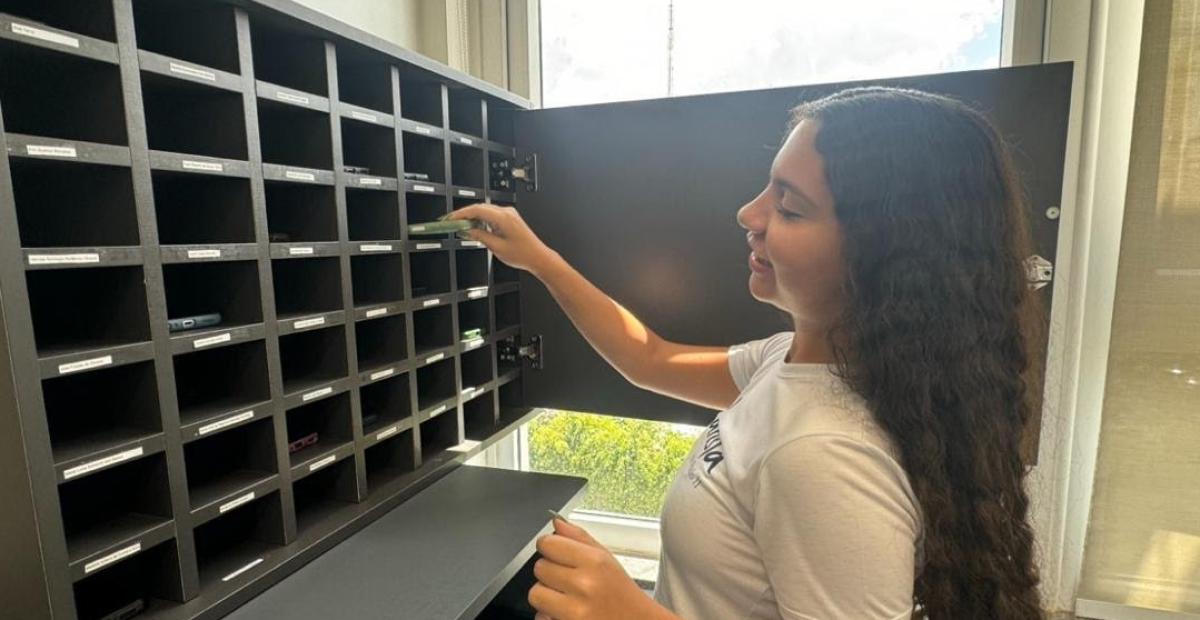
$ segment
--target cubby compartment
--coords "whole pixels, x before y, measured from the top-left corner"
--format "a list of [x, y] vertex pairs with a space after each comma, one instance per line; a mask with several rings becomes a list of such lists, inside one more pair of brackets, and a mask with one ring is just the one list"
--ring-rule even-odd
[[513, 292], [495, 296], [496, 330], [502, 330], [520, 325], [520, 305], [518, 293]]
[[489, 307], [487, 298], [482, 298], [458, 303], [458, 321], [460, 341], [463, 335], [474, 330], [480, 330], [480, 335], [490, 334]]
[[142, 76], [142, 91], [150, 150], [157, 150], [239, 160], [248, 160], [245, 113], [241, 94], [155, 74], [144, 72]]
[[493, 104], [489, 103], [487, 123], [488, 134], [487, 138], [492, 142], [510, 146], [515, 144], [514, 121], [513, 115], [518, 111], [514, 109], [500, 109]]
[[350, 44], [337, 46], [337, 75], [339, 96], [339, 100], [361, 107], [390, 114], [393, 110], [392, 64], [388, 58], [370, 50]]
[[271, 553], [285, 544], [284, 523], [280, 492], [273, 492], [229, 511], [199, 526], [193, 531], [201, 589], [255, 575], [254, 569], [264, 562]]
[[212, 328], [223, 328], [262, 323], [261, 296], [258, 274], [258, 264], [254, 261], [232, 261], [224, 262], [169, 264], [163, 267], [168, 319], [177, 319], [216, 314], [218, 323]]
[[421, 423], [419, 429], [422, 463], [427, 463], [435, 459], [449, 449], [461, 443], [462, 437], [456, 406], [451, 405], [445, 412]]
[[481, 149], [451, 144], [451, 166], [452, 182], [455, 186], [475, 188], [485, 188], [484, 162], [483, 153]]
[[271, 242], [310, 242], [337, 241], [338, 237], [335, 189], [331, 186], [311, 185], [283, 182], [265, 182], [265, 189], [269, 236]]
[[266, 349], [264, 341], [253, 341], [230, 346], [176, 356], [174, 360], [174, 372], [181, 423], [186, 426], [246, 407], [270, 400]]
[[185, 445], [185, 461], [187, 481], [191, 509], [196, 510], [228, 498], [266, 480], [277, 473], [276, 452], [273, 423], [270, 418], [265, 418], [244, 426], [234, 428]]
[[166, 245], [193, 244], [253, 243], [255, 239], [254, 214], [250, 183], [248, 179], [193, 174], [165, 171], [152, 171], [152, 181], [160, 244]]
[[19, 18], [18, 22], [25, 21], [35, 22], [27, 25], [36, 27], [42, 25], [72, 32], [94, 38], [114, 42], [116, 38], [112, 2], [78, 2], [35, 0], [4, 0], [0, 5], [0, 12]]
[[525, 408], [520, 380], [513, 380], [499, 387], [498, 391], [498, 395], [501, 417], [511, 417], [521, 410]]
[[398, 193], [393, 192], [346, 188], [346, 203], [349, 237], [350, 241], [396, 240], [401, 239], [401, 211]]
[[497, 417], [497, 410], [493, 394], [489, 393], [466, 402], [463, 406], [463, 414], [464, 434], [467, 439], [478, 441], [486, 440], [496, 431]]
[[417, 384], [418, 406], [421, 411], [456, 396], [457, 389], [455, 358], [450, 357], [441, 361], [417, 369]]
[[394, 375], [384, 380], [364, 385], [360, 389], [364, 435], [369, 435], [376, 430], [411, 417], [412, 411], [409, 377], [406, 373]]
[[337, 449], [353, 440], [353, 431], [349, 393], [343, 393], [336, 396], [315, 402], [290, 410], [286, 413], [287, 447], [291, 466], [295, 467], [321, 454]]
[[66, 482], [59, 487], [59, 496], [69, 560], [73, 563], [93, 556], [119, 544], [147, 533], [173, 519], [165, 455], [161, 452]]
[[355, 327], [358, 361], [358, 368], [363, 372], [405, 360], [407, 355], [406, 315], [394, 315], [356, 323]]
[[457, 250], [456, 255], [456, 283], [459, 290], [485, 286], [489, 285], [488, 260], [489, 256], [487, 251], [483, 249], [469, 249], [467, 250]]
[[28, 293], [35, 338], [39, 355], [43, 357], [150, 340], [150, 336], [144, 276], [141, 266], [99, 268], [40, 270], [27, 272]]
[[414, 471], [416, 465], [415, 458], [413, 430], [405, 430], [388, 439], [366, 449], [365, 454], [365, 461], [367, 476], [368, 491], [373, 492], [384, 485]]
[[278, 319], [286, 320], [300, 316], [337, 310], [343, 307], [339, 258], [333, 257], [298, 259], [276, 259], [272, 261], [273, 280]]
[[408, 119], [437, 127], [443, 127], [443, 105], [442, 84], [436, 77], [421, 73], [416, 70], [402, 68], [400, 72], [400, 93], [402, 116]]
[[325, 41], [312, 31], [305, 32], [257, 17], [251, 20], [251, 40], [255, 75], [257, 79], [277, 85], [325, 97], [328, 96], [328, 82]]
[[353, 299], [356, 307], [394, 302], [404, 299], [403, 282], [403, 255], [390, 253], [386, 254], [351, 256], [351, 263]]
[[182, 601], [179, 555], [177, 541], [172, 539], [161, 543], [88, 576], [73, 586], [76, 615], [77, 620], [107, 620], [113, 618], [140, 618], [142, 613], [152, 614], [156, 610], [162, 610]]
[[266, 163], [329, 170], [333, 169], [333, 160], [330, 119], [327, 113], [297, 107], [260, 98], [258, 102], [260, 139], [263, 159]]
[[490, 344], [462, 354], [460, 360], [463, 389], [485, 387], [493, 378], [493, 356]]
[[465, 90], [452, 89], [449, 93], [449, 128], [454, 131], [479, 137], [484, 136], [483, 106], [482, 100], [478, 94]]
[[342, 325], [317, 330], [295, 333], [280, 338], [280, 357], [285, 394], [291, 394], [301, 392], [311, 387], [347, 376], [347, 361], [345, 329]]
[[428, 175], [428, 181], [435, 183], [446, 183], [444, 142], [441, 140], [405, 132], [403, 136], [403, 147], [405, 172], [410, 172]]
[[363, 174], [393, 178], [397, 176], [395, 132], [392, 128], [380, 126], [351, 119], [343, 118], [341, 121], [343, 157], [344, 165], [366, 169]]
[[236, 74], [240, 73], [236, 24], [233, 7], [227, 4], [193, 0], [134, 0], [133, 5], [136, 37], [139, 48], [173, 58]]
[[355, 469], [355, 460], [352, 456], [326, 466], [294, 483], [293, 488], [298, 532], [302, 536], [317, 528], [331, 516], [357, 501], [357, 475]]
[[[406, 196], [407, 222], [409, 225], [432, 222], [447, 214], [447, 204], [445, 196], [440, 194], [426, 194], [409, 192]], [[423, 235], [422, 238], [445, 238], [446, 235], [427, 236]]]
[[97, 371], [44, 380], [43, 395], [54, 461], [60, 464], [162, 433], [162, 425], [154, 363], [147, 361]]
[[495, 284], [503, 284], [519, 282], [519, 270], [516, 269], [504, 263], [492, 255], [491, 260], [493, 280]]
[[431, 351], [453, 345], [455, 341], [450, 304], [432, 308], [419, 310], [413, 312], [414, 330], [414, 336], [417, 356], [420, 357]]
[[131, 172], [129, 168], [16, 158], [10, 158], [10, 167], [21, 245], [27, 248], [101, 246], [135, 246], [140, 244]]
[[[6, 132], [62, 139], [120, 145], [128, 144], [119, 69], [116, 65], [0, 39], [0, 99], [3, 103], [3, 119]], [[56, 3], [47, 4], [62, 4], [63, 13], [73, 10], [76, 3]]]
[[411, 268], [412, 292], [413, 298], [444, 294], [451, 292], [450, 271], [450, 254], [445, 251], [424, 251], [410, 253]]

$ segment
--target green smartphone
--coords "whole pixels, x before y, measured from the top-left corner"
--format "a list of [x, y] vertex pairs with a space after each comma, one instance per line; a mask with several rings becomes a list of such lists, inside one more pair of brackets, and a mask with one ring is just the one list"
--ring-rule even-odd
[[437, 221], [418, 224], [413, 224], [408, 226], [408, 231], [410, 235], [424, 235], [447, 234], [478, 228], [482, 228], [482, 221], [475, 219], [461, 219], [457, 220]]

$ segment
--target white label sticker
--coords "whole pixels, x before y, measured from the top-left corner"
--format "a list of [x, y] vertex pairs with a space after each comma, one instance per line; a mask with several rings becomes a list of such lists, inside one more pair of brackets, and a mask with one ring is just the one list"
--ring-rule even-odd
[[311, 464], [308, 468], [310, 472], [315, 471], [337, 460], [337, 455], [330, 455]]
[[369, 177], [359, 178], [359, 184], [363, 186], [382, 186], [382, 179], [378, 178]]
[[218, 172], [222, 172], [224, 169], [222, 163], [196, 161], [194, 160], [182, 160], [181, 164], [182, 168], [192, 170]]
[[442, 245], [439, 243], [416, 243], [416, 249], [418, 250], [437, 249], [441, 249]]
[[228, 332], [220, 335], [198, 339], [193, 341], [193, 348], [197, 349], [225, 342], [231, 341], [232, 335]]
[[391, 251], [393, 250], [393, 246], [389, 244], [364, 244], [360, 246], [360, 250], [364, 252], [372, 252]]
[[320, 325], [324, 325], [326, 321], [326, 317], [309, 318], [293, 322], [293, 328], [298, 330]]
[[31, 26], [14, 22], [10, 25], [13, 33], [45, 41], [76, 48], [80, 48], [80, 41], [76, 38], [52, 32]]
[[419, 192], [423, 192], [432, 193], [436, 191], [436, 187], [426, 185], [414, 184], [413, 186], [413, 190]]
[[439, 353], [425, 359], [425, 364], [428, 364], [442, 360], [446, 355], [443, 353]]
[[256, 493], [252, 491], [246, 494], [224, 504], [219, 507], [219, 514], [223, 514], [229, 511], [245, 504], [255, 499]]
[[481, 445], [481, 441], [471, 440], [465, 440], [464, 442], [448, 449], [449, 451], [464, 452], [468, 452]]
[[469, 299], [476, 299], [487, 295], [488, 291], [487, 287], [478, 288], [469, 290], [468, 295], [467, 295]]
[[184, 65], [174, 62], [169, 62], [169, 69], [171, 72], [208, 81], [216, 81], [216, 74], [210, 71]]
[[477, 194], [474, 190], [459, 189], [458, 192], [459, 195], [465, 197], [469, 197], [473, 198], [477, 196]]
[[187, 250], [187, 257], [190, 259], [215, 258], [221, 258], [221, 249], [202, 249], [200, 250]]
[[111, 355], [96, 358], [58, 365], [58, 370], [59, 374], [65, 374], [109, 365], [113, 363], [113, 359]]
[[369, 377], [370, 381], [376, 381], [380, 379], [392, 376], [395, 372], [395, 368], [391, 368], [384, 370], [373, 373]]
[[333, 387], [326, 387], [304, 394], [300, 399], [305, 402], [331, 394], [333, 391]]
[[434, 306], [439, 304], [441, 300], [439, 299], [431, 299], [423, 302], [422, 307], [429, 307]]
[[251, 410], [230, 417], [220, 421], [203, 426], [198, 429], [198, 435], [202, 436], [237, 424], [254, 418], [255, 412]]
[[314, 248], [309, 246], [302, 247], [292, 247], [288, 250], [289, 255], [310, 255], [314, 254]]
[[484, 342], [483, 338], [477, 338], [464, 342], [464, 350], [472, 350], [481, 346]]
[[285, 178], [296, 180], [309, 181], [316, 181], [316, 174], [309, 172], [298, 171], [292, 170], [285, 170]]
[[262, 563], [265, 560], [262, 558], [257, 558], [241, 568], [229, 574], [222, 578], [222, 582], [227, 582], [239, 576], [249, 570]]
[[124, 451], [78, 466], [65, 470], [63, 474], [63, 479], [67, 480], [132, 459], [142, 456], [144, 453], [144, 447], [139, 447], [134, 449]]
[[379, 118], [375, 115], [355, 110], [351, 110], [351, 117], [356, 119], [365, 121], [375, 123], [379, 122]]
[[69, 146], [26, 145], [26, 153], [31, 156], [73, 158], [77, 158], [77, 153], [76, 148]]
[[421, 126], [414, 126], [414, 132], [426, 135], [431, 135], [432, 131], [430, 128]]
[[470, 398], [474, 393], [477, 389], [476, 387], [472, 386], [466, 388], [461, 391], [461, 395], [466, 398]]
[[305, 105], [310, 104], [310, 99], [306, 96], [280, 91], [275, 94], [278, 100]]
[[395, 435], [399, 432], [399, 426], [393, 426], [376, 434], [375, 441], [381, 441]]
[[378, 308], [367, 311], [365, 314], [365, 318], [374, 318], [374, 317], [386, 315], [388, 312], [388, 308]]
[[444, 412], [448, 409], [446, 405], [442, 405], [430, 412], [430, 419]]
[[142, 544], [139, 542], [108, 555], [88, 563], [84, 567], [84, 573], [87, 574], [115, 563], [121, 560], [136, 554], [142, 550]]
[[96, 263], [100, 262], [100, 255], [97, 253], [76, 253], [74, 254], [31, 254], [28, 258], [30, 265], [72, 264]]
[[482, 243], [478, 241], [473, 241], [465, 240], [461, 242], [461, 247], [482, 247]]
[[461, 137], [461, 136], [457, 138], [459, 142], [466, 145], [473, 145], [474, 141], [472, 139], [465, 137]]

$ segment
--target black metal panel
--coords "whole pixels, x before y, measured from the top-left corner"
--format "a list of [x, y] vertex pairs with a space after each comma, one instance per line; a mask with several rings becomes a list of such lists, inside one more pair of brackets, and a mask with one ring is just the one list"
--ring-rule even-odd
[[[537, 153], [540, 190], [522, 195], [521, 211], [534, 230], [581, 272], [669, 341], [727, 346], [792, 328], [784, 314], [753, 299], [748, 292], [747, 244], [735, 220], [736, 210], [762, 190], [776, 149], [782, 142], [792, 106], [850, 86], [877, 84], [915, 88], [949, 95], [972, 103], [990, 114], [1017, 152], [1017, 162], [1029, 192], [1038, 253], [1054, 261], [1059, 222], [1043, 215], [1048, 207], [1060, 204], [1072, 67], [1070, 63], [1055, 64], [883, 80], [519, 112], [513, 115], [519, 154]], [[543, 335], [545, 370], [524, 372], [525, 405], [706, 425], [713, 412], [644, 391], [631, 386], [590, 348], [543, 287], [523, 273], [521, 323], [525, 336]], [[1052, 287], [1041, 289], [1048, 299]]]

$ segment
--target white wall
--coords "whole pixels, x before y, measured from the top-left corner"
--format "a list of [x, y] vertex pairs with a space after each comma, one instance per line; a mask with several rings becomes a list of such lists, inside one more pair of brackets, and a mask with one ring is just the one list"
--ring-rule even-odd
[[419, 20], [421, 0], [295, 0], [301, 4], [403, 47], [419, 51]]

